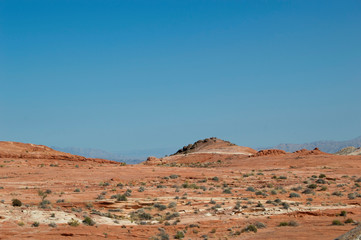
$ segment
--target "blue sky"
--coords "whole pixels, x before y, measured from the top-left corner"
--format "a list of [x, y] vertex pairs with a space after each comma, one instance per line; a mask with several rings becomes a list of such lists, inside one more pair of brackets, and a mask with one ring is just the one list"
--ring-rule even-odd
[[258, 1], [254, 0], [246, 1], [110, 1], [74, 0], [32, 1], [2, 0], [0, 7], [0, 139], [50, 145], [98, 148], [111, 151], [163, 148], [177, 148], [200, 139], [214, 136], [228, 140], [240, 145], [254, 147], [275, 145], [282, 142], [300, 143], [324, 139], [345, 140], [361, 135], [361, 1]]

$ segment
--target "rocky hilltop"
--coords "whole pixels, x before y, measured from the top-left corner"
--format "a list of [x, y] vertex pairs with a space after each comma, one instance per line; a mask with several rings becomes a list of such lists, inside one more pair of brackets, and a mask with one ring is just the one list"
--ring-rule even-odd
[[227, 141], [213, 137], [197, 141], [192, 144], [187, 145], [180, 149], [174, 154], [170, 156], [162, 158], [150, 157], [143, 164], [150, 165], [160, 165], [182, 163], [186, 164], [203, 163], [208, 163], [208, 164], [221, 161], [227, 158], [228, 159], [232, 158], [232, 155], [236, 155], [240, 157], [247, 157], [257, 153], [257, 151], [251, 148], [247, 147], [239, 146], [228, 141]]
[[180, 149], [174, 154], [173, 155], [183, 154], [196, 153], [223, 153], [228, 154], [226, 153], [238, 154], [251, 155], [257, 152], [255, 150], [248, 147], [237, 146], [237, 145], [225, 140], [219, 139], [215, 137], [210, 137], [212, 138], [208, 138], [201, 140], [199, 140], [192, 144], [187, 145]]

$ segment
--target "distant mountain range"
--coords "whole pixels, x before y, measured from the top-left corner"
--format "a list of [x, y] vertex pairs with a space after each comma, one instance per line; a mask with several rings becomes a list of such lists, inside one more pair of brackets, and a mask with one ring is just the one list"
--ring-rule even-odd
[[53, 149], [64, 152], [82, 156], [89, 158], [98, 158], [111, 160], [120, 162], [124, 162], [128, 164], [137, 164], [146, 160], [150, 156], [162, 157], [172, 151], [166, 148], [153, 149], [147, 150], [143, 150], [125, 151], [122, 153], [115, 153], [109, 152], [99, 149], [87, 148], [69, 147], [65, 147], [51, 146]]
[[[174, 152], [174, 149], [166, 148], [151, 149], [145, 150], [125, 151], [121, 153], [113, 153], [98, 149], [88, 148], [66, 147], [62, 147], [52, 146], [53, 149], [60, 151], [82, 156], [90, 158], [98, 158], [111, 160], [115, 161], [124, 162], [128, 164], [136, 164], [145, 161], [149, 156], [162, 157], [170, 153]], [[257, 150], [274, 148], [272, 149], [279, 149], [283, 150], [287, 152], [293, 152], [302, 149], [306, 149], [311, 150], [317, 147], [324, 152], [331, 153], [335, 153], [346, 147], [352, 146], [356, 148], [361, 147], [361, 136], [351, 140], [341, 141], [334, 141], [330, 140], [326, 141], [317, 141], [309, 143], [299, 144], [294, 144], [286, 143], [280, 144], [276, 146], [264, 148], [257, 148]]]
[[285, 151], [288, 152], [293, 152], [302, 149], [306, 149], [311, 150], [317, 147], [318, 148], [322, 151], [324, 152], [331, 153], [335, 153], [346, 147], [352, 146], [357, 148], [361, 147], [361, 136], [351, 140], [341, 141], [334, 141], [330, 140], [324, 141], [317, 141], [309, 143], [299, 144], [280, 144], [276, 146], [272, 147], [272, 148], [276, 149], [280, 149]]

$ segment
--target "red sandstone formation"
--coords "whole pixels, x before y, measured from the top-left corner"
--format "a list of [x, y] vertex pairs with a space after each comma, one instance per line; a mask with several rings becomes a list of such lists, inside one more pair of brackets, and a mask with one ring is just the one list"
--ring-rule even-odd
[[286, 153], [285, 151], [277, 149], [268, 149], [264, 150], [261, 150], [256, 153], [257, 154], [252, 155], [252, 157], [265, 156], [272, 156], [285, 155]]

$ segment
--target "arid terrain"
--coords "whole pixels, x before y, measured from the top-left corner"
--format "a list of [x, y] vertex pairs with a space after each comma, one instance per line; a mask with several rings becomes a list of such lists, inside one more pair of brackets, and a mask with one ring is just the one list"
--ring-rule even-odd
[[142, 164], [130, 165], [99, 159], [91, 159], [60, 152], [44, 146], [10, 142], [0, 142], [0, 239], [184, 239], [334, 239], [355, 227], [361, 220], [361, 155], [334, 155], [315, 150], [303, 150], [291, 153], [276, 149], [257, 151], [214, 138], [209, 138], [186, 146], [174, 154], [160, 159], [152, 157]]

